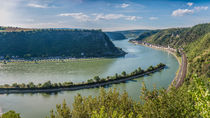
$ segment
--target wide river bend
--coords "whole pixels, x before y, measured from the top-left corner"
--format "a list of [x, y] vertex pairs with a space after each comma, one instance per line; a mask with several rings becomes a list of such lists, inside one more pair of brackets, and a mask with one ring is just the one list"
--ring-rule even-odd
[[[130, 97], [137, 101], [139, 100], [141, 86], [143, 81], [149, 90], [152, 90], [154, 86], [159, 89], [160, 88], [166, 88], [169, 86], [176, 74], [176, 72], [179, 66], [178, 62], [175, 57], [171, 54], [165, 51], [157, 50], [147, 47], [139, 45], [135, 45], [128, 42], [128, 40], [124, 40], [122, 41], [113, 41], [116, 46], [121, 48], [129, 53], [125, 57], [109, 59], [96, 59], [80, 60], [76, 60], [65, 62], [42, 62], [38, 64], [32, 63], [18, 63], [0, 64], [0, 84], [10, 84], [15, 82], [20, 83], [26, 83], [30, 82], [39, 83], [45, 82], [49, 80], [52, 82], [62, 82], [66, 81], [81, 82], [94, 77], [94, 76], [99, 75], [100, 77], [104, 77], [125, 71], [128, 73], [138, 68], [139, 66], [144, 69], [148, 68], [151, 65], [156, 65], [161, 62], [167, 65], [165, 69], [160, 72], [157, 72], [151, 75], [132, 80], [125, 83], [111, 85], [111, 86], [106, 88], [107, 90], [110, 88], [117, 88], [120, 92], [127, 91]], [[83, 96], [87, 96], [91, 95], [94, 96], [99, 94], [99, 88], [94, 88], [92, 89], [86, 89], [74, 91], [66, 91], [53, 94], [40, 93], [34, 94], [7, 94], [0, 95], [0, 111], [2, 110], [4, 112], [10, 110], [14, 110], [20, 113], [23, 118], [44, 118], [49, 115], [49, 111], [54, 108], [58, 104], [62, 103], [64, 98], [70, 106], [74, 100], [74, 96], [76, 96], [78, 92]]]

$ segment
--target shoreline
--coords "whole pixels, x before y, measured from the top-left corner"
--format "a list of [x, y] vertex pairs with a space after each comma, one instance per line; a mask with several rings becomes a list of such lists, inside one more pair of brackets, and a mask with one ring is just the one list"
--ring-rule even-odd
[[[7, 62], [6, 63], [6, 64], [15, 63], [28, 63], [35, 64], [44, 63], [51, 62], [59, 63], [63, 62], [61, 63], [66, 62], [70, 62], [83, 61], [98, 60], [103, 60], [101, 59], [105, 60], [108, 59], [106, 60], [110, 59], [114, 59], [112, 58], [108, 58], [102, 57], [100, 58], [76, 58], [62, 59], [49, 59], [35, 60], [37, 61], [33, 60], [23, 60], [19, 59], [15, 60], [11, 60]], [[3, 64], [5, 64], [3, 60], [0, 60], [0, 65]]]
[[167, 52], [171, 54], [175, 57], [179, 64], [179, 67], [176, 73], [176, 75], [169, 86], [168, 86], [167, 90], [169, 90], [172, 86], [176, 85], [176, 84], [178, 81], [178, 77], [180, 72], [178, 71], [180, 71], [182, 67], [181, 66], [182, 62], [180, 62], [180, 60], [176, 54], [175, 53], [176, 50], [172, 48], [167, 48], [162, 46], [162, 47], [146, 43], [138, 41], [137, 41], [131, 40], [133, 41], [128, 41], [130, 42], [137, 45], [140, 45], [155, 49], [160, 50], [162, 50]]
[[44, 57], [42, 58], [40, 57], [28, 59], [20, 58], [13, 58], [8, 60], [4, 59], [1, 56], [0, 63], [0, 64], [15, 63], [37, 63], [38, 65], [38, 62], [62, 62], [77, 61], [83, 61], [95, 59], [110, 59], [123, 57], [128, 53], [123, 51], [118, 55], [112, 56], [95, 57], [79, 57], [81, 58], [70, 57], [66, 56], [68, 57], [62, 57], [58, 56], [52, 57]]
[[163, 67], [160, 67], [154, 70], [149, 71], [139, 74], [128, 77], [125, 77], [118, 79], [104, 81], [92, 83], [87, 83], [79, 85], [72, 85], [68, 87], [52, 88], [33, 88], [35, 89], [31, 88], [0, 88], [0, 94], [23, 93], [49, 93], [65, 91], [71, 91], [83, 89], [95, 88], [99, 87], [103, 87], [113, 84], [119, 84], [126, 81], [134, 79], [145, 76], [146, 75], [148, 75], [152, 73], [157, 72], [165, 68], [165, 66], [161, 66]]
[[159, 50], [162, 50], [168, 52], [174, 56], [177, 60], [180, 66], [181, 64], [181, 63], [179, 59], [175, 53], [176, 50], [172, 48], [169, 49], [165, 47], [160, 47], [155, 45], [149, 44], [151, 45], [146, 45], [138, 42], [136, 41], [131, 41], [129, 42], [133, 43], [137, 45], [140, 45], [151, 48]]

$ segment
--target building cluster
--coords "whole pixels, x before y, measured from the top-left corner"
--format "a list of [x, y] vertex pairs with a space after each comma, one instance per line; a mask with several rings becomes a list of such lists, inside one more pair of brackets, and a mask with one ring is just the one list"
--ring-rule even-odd
[[135, 44], [140, 44], [150, 47], [160, 49], [168, 50], [174, 52], [176, 52], [176, 49], [172, 48], [168, 45], [168, 47], [166, 47], [159, 45], [154, 45], [146, 42], [133, 40], [132, 42]]

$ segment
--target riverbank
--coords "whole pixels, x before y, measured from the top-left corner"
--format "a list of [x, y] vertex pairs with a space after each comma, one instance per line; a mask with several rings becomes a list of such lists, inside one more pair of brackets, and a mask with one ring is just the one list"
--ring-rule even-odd
[[[150, 74], [161, 70], [164, 69], [165, 65], [164, 64], [160, 64], [155, 67], [150, 66], [146, 71], [144, 71], [140, 69], [139, 70], [135, 70], [136, 73], [133, 74], [133, 72], [130, 74], [125, 75], [123, 76], [119, 76], [119, 77], [114, 79], [102, 80], [102, 79], [99, 81], [87, 83], [77, 84], [75, 84], [67, 86], [54, 87], [40, 88], [0, 88], [0, 94], [20, 93], [48, 93], [52, 92], [69, 91], [78, 90], [82, 89], [86, 89], [100, 87], [107, 86], [113, 84], [117, 84], [130, 80], [141, 77], [145, 75], [149, 75]], [[116, 78], [116, 75], [115, 76]]]
[[95, 60], [93, 61], [102, 60], [108, 60], [113, 58], [106, 58], [102, 57], [100, 58], [75, 58], [61, 59], [49, 59], [35, 60], [24, 60], [20, 59], [7, 61], [6, 63], [3, 62], [5, 61], [1, 60], [0, 61], [0, 65], [3, 64], [17, 63], [21, 63], [32, 64], [47, 63], [48, 62], [59, 63], [70, 62], [74, 62], [87, 61], [91, 61]]
[[166, 47], [154, 45], [147, 43], [139, 41], [132, 40], [128, 42], [130, 42], [139, 45], [137, 44], [141, 45], [155, 49], [162, 50], [166, 51], [171, 54], [176, 58], [179, 63], [180, 66], [181, 64], [181, 60], [180, 59], [176, 54], [176, 49], [170, 48], [171, 47]]
[[110, 56], [96, 57], [79, 57], [81, 58], [70, 57], [66, 56], [66, 57], [59, 56], [51, 57], [35, 57], [28, 59], [24, 58], [20, 58], [14, 57], [8, 60], [1, 56], [0, 57], [0, 64], [3, 63], [1, 64], [14, 63], [35, 63], [37, 64], [41, 62], [61, 62], [76, 61], [83, 61], [95, 59], [110, 59], [120, 57], [124, 57], [127, 53], [128, 52], [124, 52], [122, 49], [118, 49], [121, 51], [119, 55], [114, 56]]
[[[181, 76], [183, 69], [182, 71], [184, 65], [183, 64], [184, 62], [183, 57], [182, 55], [181, 60], [176, 54], [176, 49], [175, 49], [168, 47], [159, 46], [150, 44], [145, 42], [133, 40], [128, 41], [130, 42], [138, 45], [141, 45], [155, 49], [162, 50], [166, 51], [174, 56], [177, 60], [179, 64], [179, 67], [176, 73], [176, 75], [173, 80], [169, 86], [167, 90], [168, 90], [173, 86], [177, 88], [180, 87], [181, 84], [179, 83], [182, 82], [183, 84], [183, 79], [186, 74], [186, 73], [182, 76]], [[186, 54], [181, 54], [184, 55]], [[181, 79], [182, 77], [182, 81]]]

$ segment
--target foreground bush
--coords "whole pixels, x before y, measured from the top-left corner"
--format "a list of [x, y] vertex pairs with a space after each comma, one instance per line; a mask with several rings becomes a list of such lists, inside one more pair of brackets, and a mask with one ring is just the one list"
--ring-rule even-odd
[[181, 88], [178, 89], [172, 88], [168, 93], [165, 89], [159, 90], [154, 89], [153, 91], [148, 91], [145, 86], [143, 86], [141, 99], [142, 103], [133, 101], [128, 95], [127, 92], [120, 94], [116, 89], [106, 92], [102, 87], [99, 96], [95, 97], [82, 97], [79, 93], [75, 98], [72, 109], [66, 105], [65, 100], [62, 105], [57, 105], [56, 110], [51, 112], [50, 118], [139, 118], [143, 117], [150, 118], [166, 118], [173, 117], [177, 118], [178, 117], [182, 118], [187, 117], [199, 117], [208, 118], [210, 115], [209, 105], [209, 101], [210, 95], [208, 90], [206, 84], [203, 84], [203, 79], [199, 78], [195, 76], [192, 82], [192, 86], [183, 85]]
[[0, 117], [1, 118], [21, 118], [19, 113], [17, 113], [14, 111], [9, 111], [5, 113], [1, 116]]

